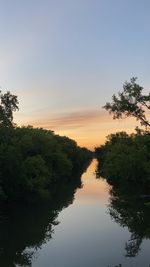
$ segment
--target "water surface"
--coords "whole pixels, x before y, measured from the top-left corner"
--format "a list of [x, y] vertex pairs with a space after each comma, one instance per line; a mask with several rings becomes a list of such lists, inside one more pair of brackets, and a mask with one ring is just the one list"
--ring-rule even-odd
[[[44, 267], [103, 267], [114, 266], [122, 264], [122, 267], [148, 267], [150, 263], [150, 256], [149, 223], [145, 234], [145, 228], [141, 229], [141, 225], [145, 225], [145, 220], [149, 221], [149, 206], [144, 210], [139, 209], [135, 211], [134, 206], [127, 207], [125, 200], [114, 197], [110, 192], [110, 187], [104, 179], [96, 179], [95, 174], [96, 160], [94, 160], [82, 176], [82, 188], [80, 183], [76, 186], [70, 186], [62, 189], [62, 194], [58, 194], [56, 203], [44, 207], [28, 207], [22, 211], [18, 210], [1, 221], [1, 225], [0, 234], [1, 262], [0, 266], [7, 267], [21, 266]], [[139, 222], [136, 216], [140, 217]], [[141, 222], [141, 212], [143, 222]]]

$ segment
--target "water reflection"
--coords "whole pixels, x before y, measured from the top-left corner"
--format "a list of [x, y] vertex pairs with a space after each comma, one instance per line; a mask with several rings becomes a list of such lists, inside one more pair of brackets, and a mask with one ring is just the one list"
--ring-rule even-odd
[[[110, 195], [109, 200], [108, 211], [110, 215], [112, 220], [114, 221], [122, 227], [127, 227], [131, 235], [129, 241], [128, 239], [125, 245], [125, 257], [134, 257], [138, 255], [141, 248], [142, 241], [145, 239], [150, 239], [150, 226], [149, 222], [150, 214], [150, 195], [143, 195], [140, 188], [131, 188], [129, 184], [124, 184], [117, 186], [117, 184], [113, 185], [111, 183], [109, 193]], [[96, 170], [96, 177], [103, 179], [100, 174], [102, 173], [100, 164], [98, 164]]]
[[140, 250], [141, 244], [143, 239], [149, 239], [150, 237], [150, 226], [149, 222], [150, 214], [150, 199], [148, 196], [144, 196], [139, 194], [134, 196], [133, 192], [131, 193], [124, 192], [124, 190], [119, 188], [113, 188], [110, 190], [111, 198], [110, 196], [109, 213], [111, 217], [111, 218], [121, 226], [124, 227], [128, 227], [128, 229], [131, 234], [130, 240], [127, 241], [125, 245], [126, 255], [128, 257], [133, 257], [137, 256]]
[[[150, 198], [140, 195], [140, 196], [128, 191], [124, 188], [118, 188], [109, 186], [105, 180], [99, 179], [95, 179], [94, 168], [96, 163], [94, 160], [87, 172], [82, 175], [83, 188], [81, 182], [81, 178], [79, 174], [73, 181], [73, 183], [62, 184], [54, 191], [50, 202], [35, 206], [19, 207], [17, 208], [13, 207], [1, 210], [0, 217], [0, 266], [5, 267], [26, 266], [39, 267], [47, 267], [51, 266], [60, 267], [106, 267], [110, 266], [113, 267], [117, 266], [128, 267], [148, 267], [149, 259], [149, 242], [142, 239], [150, 238], [150, 227], [149, 223], [150, 213]], [[81, 190], [76, 189], [82, 187]], [[125, 253], [128, 257], [124, 257]]]
[[66, 184], [60, 184], [58, 189], [53, 191], [53, 195], [49, 204], [44, 202], [40, 205], [15, 207], [6, 207], [1, 209], [0, 220], [0, 266], [6, 267], [25, 266], [32, 266], [32, 259], [37, 256], [38, 252], [42, 245], [52, 238], [54, 230], [54, 226], [59, 223], [57, 220], [58, 213], [73, 202], [76, 189], [81, 187], [81, 180], [79, 174], [73, 181]]

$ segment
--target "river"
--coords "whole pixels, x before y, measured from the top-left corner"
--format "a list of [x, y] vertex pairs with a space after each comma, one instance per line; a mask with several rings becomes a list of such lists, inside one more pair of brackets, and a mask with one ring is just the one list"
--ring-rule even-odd
[[[62, 206], [58, 205], [54, 208], [37, 209], [25, 210], [16, 213], [17, 215], [10, 216], [11, 222], [7, 220], [1, 224], [0, 237], [1, 262], [0, 266], [5, 267], [23, 266], [42, 267], [113, 267], [117, 266], [128, 267], [150, 267], [150, 246], [149, 233], [143, 234], [142, 229], [139, 230], [138, 226], [133, 220], [132, 209], [129, 210], [117, 209], [118, 202], [113, 197], [110, 193], [111, 188], [107, 183], [105, 179], [96, 179], [95, 173], [96, 163], [94, 159], [82, 177], [82, 186], [69, 194], [65, 193], [65, 200]], [[130, 255], [126, 256], [129, 252], [127, 254], [127, 246], [130, 251]], [[121, 199], [121, 203], [125, 203]]]

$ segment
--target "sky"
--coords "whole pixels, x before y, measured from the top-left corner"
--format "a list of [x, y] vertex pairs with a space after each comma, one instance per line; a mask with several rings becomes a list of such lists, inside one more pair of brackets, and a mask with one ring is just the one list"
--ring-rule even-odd
[[104, 143], [108, 134], [121, 131], [133, 132], [137, 122], [131, 119], [116, 121], [101, 107], [111, 100], [112, 95], [120, 90], [124, 82], [134, 76], [138, 77], [138, 83], [142, 85], [145, 93], [149, 93], [150, 83], [150, 51], [150, 0], [48, 0], [0, 0], [0, 85], [3, 92], [8, 90], [17, 95], [19, 100], [19, 111], [15, 115], [15, 122], [19, 125], [31, 125], [52, 130], [61, 135], [66, 135], [76, 140], [79, 145], [92, 149], [96, 146]]

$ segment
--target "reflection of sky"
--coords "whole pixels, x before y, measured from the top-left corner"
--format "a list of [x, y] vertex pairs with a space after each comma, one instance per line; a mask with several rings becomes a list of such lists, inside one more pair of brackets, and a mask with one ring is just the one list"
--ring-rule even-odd
[[110, 100], [112, 94], [118, 91], [124, 81], [134, 75], [139, 77], [139, 82], [143, 84], [147, 92], [149, 87], [149, 79], [150, 57], [149, 51], [150, 41], [150, 19], [149, 14], [150, 2], [147, 0], [141, 1], [99, 0], [71, 0], [47, 0], [25, 1], [13, 0], [0, 1], [0, 8], [1, 12], [0, 21], [0, 85], [18, 95], [20, 102], [20, 112], [15, 117], [17, 124], [32, 124], [36, 126], [42, 126], [52, 129], [61, 134], [66, 134], [75, 139], [82, 145], [91, 147], [104, 141], [104, 137], [111, 131], [126, 129], [131, 132], [136, 123], [132, 121], [120, 123], [110, 121], [107, 115], [101, 109], [105, 102]]
[[83, 204], [81, 203], [84, 202], [88, 204], [90, 203], [94, 203], [92, 204], [99, 202], [103, 203], [103, 205], [107, 203], [109, 187], [105, 180], [96, 179], [95, 172], [96, 160], [93, 160], [92, 164], [89, 167], [87, 171], [82, 177], [83, 186], [83, 190], [78, 190], [76, 196], [79, 202], [79, 204]]
[[109, 202], [108, 197], [108, 189], [107, 184], [103, 180], [97, 181], [93, 173], [95, 170], [95, 160], [88, 169], [86, 173], [82, 176], [84, 187], [76, 192], [73, 204], [61, 211], [57, 219], [60, 223], [54, 227], [53, 239], [52, 239], [44, 245], [43, 243], [36, 259], [34, 259], [32, 267], [50, 267], [48, 266], [57, 267], [100, 267], [115, 266], [122, 262], [122, 267], [146, 267], [149, 263], [149, 249], [150, 241], [148, 240], [143, 242], [142, 249], [138, 257], [133, 259], [125, 258], [125, 242], [130, 239], [130, 234], [126, 227], [122, 227], [112, 221], [108, 212], [107, 205]]

